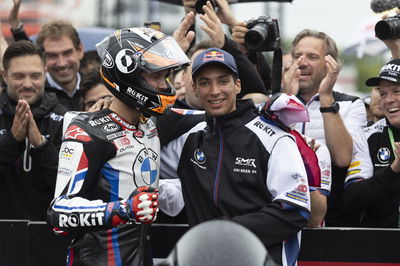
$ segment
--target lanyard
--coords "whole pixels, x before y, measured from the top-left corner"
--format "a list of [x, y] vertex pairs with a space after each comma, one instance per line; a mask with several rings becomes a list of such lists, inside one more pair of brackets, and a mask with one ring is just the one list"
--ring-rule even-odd
[[395, 152], [396, 148], [394, 142], [393, 132], [392, 131], [390, 127], [388, 127], [388, 132], [389, 138], [392, 148], [393, 151], [396, 158], [397, 158], [397, 156]]

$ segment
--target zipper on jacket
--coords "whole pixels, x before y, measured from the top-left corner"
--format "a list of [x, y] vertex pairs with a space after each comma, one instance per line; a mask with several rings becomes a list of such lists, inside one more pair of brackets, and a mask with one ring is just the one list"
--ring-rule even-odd
[[[219, 127], [218, 126], [219, 138], [219, 143], [220, 141], [219, 147], [218, 160], [217, 167], [215, 175], [214, 186], [213, 197], [215, 205], [217, 205], [218, 199], [218, 192], [219, 180], [222, 164], [223, 155], [224, 151], [224, 147], [223, 136], [221, 131]], [[216, 125], [215, 121], [215, 117], [214, 120], [214, 125]]]

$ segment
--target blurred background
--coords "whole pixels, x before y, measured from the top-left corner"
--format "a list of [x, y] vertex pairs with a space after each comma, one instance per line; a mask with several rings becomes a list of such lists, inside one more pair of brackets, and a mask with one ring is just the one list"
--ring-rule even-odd
[[[343, 92], [356, 94], [362, 96], [369, 93], [370, 89], [364, 85], [364, 81], [369, 77], [377, 74], [382, 64], [388, 60], [390, 56], [382, 42], [374, 37], [374, 25], [381, 17], [370, 10], [370, 1], [364, 0], [282, 0], [270, 1], [228, 0], [236, 17], [240, 20], [247, 20], [264, 14], [278, 19], [283, 50], [287, 52], [291, 41], [297, 32], [305, 28], [309, 28], [327, 32], [337, 43], [341, 52], [343, 68], [335, 89]], [[24, 23], [28, 35], [35, 35], [44, 23], [53, 19], [64, 19], [69, 21], [88, 39], [84, 42], [96, 42], [113, 29], [132, 26], [141, 26], [146, 21], [160, 21], [164, 33], [171, 34], [184, 16], [184, 11], [180, 0], [54, 0], [22, 0], [20, 12], [20, 18]], [[0, 0], [0, 11], [1, 29], [5, 37], [10, 39], [10, 29], [7, 19], [14, 0]], [[267, 57], [272, 56], [267, 53]]]

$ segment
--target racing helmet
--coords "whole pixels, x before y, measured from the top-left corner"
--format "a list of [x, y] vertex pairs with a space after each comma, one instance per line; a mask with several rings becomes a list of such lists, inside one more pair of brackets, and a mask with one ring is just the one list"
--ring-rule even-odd
[[166, 36], [162, 32], [149, 28], [129, 28], [117, 30], [96, 44], [97, 51], [101, 59], [102, 63], [100, 69], [100, 74], [105, 85], [111, 92], [116, 97], [127, 105], [138, 108], [146, 117], [161, 115], [174, 104], [176, 98], [174, 89], [166, 77], [167, 88], [160, 91], [149, 84], [141, 74], [144, 71], [148, 73], [153, 73], [165, 70], [179, 69], [188, 65], [191, 62], [172, 36]]

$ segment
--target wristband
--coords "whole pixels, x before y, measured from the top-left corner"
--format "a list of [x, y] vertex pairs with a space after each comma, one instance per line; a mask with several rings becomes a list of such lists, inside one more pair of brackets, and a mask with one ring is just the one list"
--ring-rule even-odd
[[48, 141], [46, 137], [42, 135], [41, 136], [43, 141], [42, 142], [42, 143], [36, 146], [32, 145], [32, 146], [34, 149], [38, 149], [42, 147], [47, 144]]
[[23, 22], [19, 22], [18, 26], [16, 26], [18, 27], [14, 29], [11, 27], [10, 29], [12, 33], [19, 33], [23, 32], [23, 26], [24, 26]]

